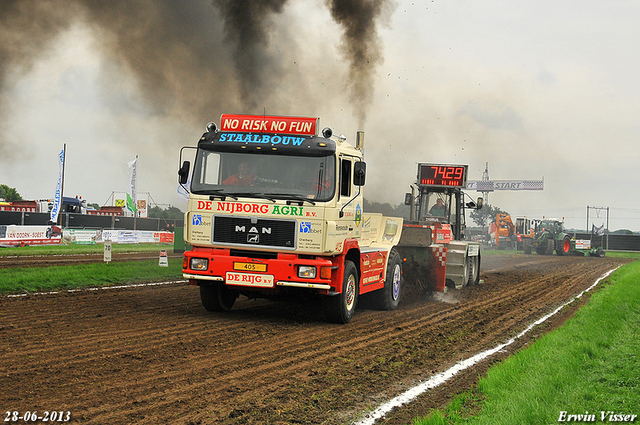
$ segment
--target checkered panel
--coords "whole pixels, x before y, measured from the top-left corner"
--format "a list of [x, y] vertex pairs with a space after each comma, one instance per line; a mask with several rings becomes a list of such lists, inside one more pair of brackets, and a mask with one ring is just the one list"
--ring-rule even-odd
[[445, 247], [431, 247], [433, 254], [436, 261], [436, 265], [445, 266], [446, 264], [447, 251]]

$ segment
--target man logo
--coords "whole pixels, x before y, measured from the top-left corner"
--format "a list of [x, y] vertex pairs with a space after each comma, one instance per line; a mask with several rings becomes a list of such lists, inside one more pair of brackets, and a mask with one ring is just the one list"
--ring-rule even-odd
[[247, 243], [259, 244], [259, 234], [253, 234], [253, 233], [247, 235]]
[[202, 225], [202, 215], [193, 215], [192, 225], [197, 226]]
[[311, 231], [311, 223], [309, 222], [301, 222], [300, 225], [299, 229], [300, 233], [310, 233]]
[[246, 226], [235, 225], [235, 232], [246, 233], [254, 233], [259, 234], [257, 233], [266, 234], [270, 234], [272, 233], [272, 229], [268, 227], [261, 227], [260, 232], [257, 227], [254, 226], [250, 227], [247, 231]]

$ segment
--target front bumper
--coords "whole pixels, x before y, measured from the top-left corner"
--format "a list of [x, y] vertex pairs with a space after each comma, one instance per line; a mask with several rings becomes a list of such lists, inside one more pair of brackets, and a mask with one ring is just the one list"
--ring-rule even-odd
[[[232, 255], [230, 249], [205, 249], [201, 248], [184, 253], [183, 277], [189, 280], [190, 284], [199, 284], [205, 281], [222, 283], [239, 289], [277, 292], [279, 287], [288, 287], [305, 288], [326, 291], [335, 290], [332, 280], [337, 268], [329, 258], [319, 257], [300, 256], [296, 254], [283, 253], [273, 254], [274, 258], [256, 258], [255, 256], [238, 254]], [[317, 271], [315, 278], [302, 278], [298, 276], [298, 270], [300, 266], [315, 267]], [[189, 268], [192, 258], [204, 259], [208, 260], [208, 266], [206, 270], [193, 270]]]

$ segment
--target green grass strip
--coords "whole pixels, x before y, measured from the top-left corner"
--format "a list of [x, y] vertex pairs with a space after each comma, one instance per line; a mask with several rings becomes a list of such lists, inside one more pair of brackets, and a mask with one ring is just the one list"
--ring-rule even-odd
[[[49, 245], [36, 245], [21, 247], [0, 247], [0, 256], [18, 256], [41, 255], [58, 255], [81, 254], [102, 254], [104, 251], [104, 244], [71, 244]], [[120, 253], [121, 252], [148, 252], [166, 250], [170, 252], [174, 249], [172, 244], [159, 244], [154, 243], [144, 244], [114, 244], [112, 246], [112, 252]]]
[[45, 267], [19, 268], [0, 269], [0, 294], [10, 294], [40, 291], [49, 291], [124, 284], [182, 280], [182, 258], [168, 258], [168, 267], [159, 267], [159, 260], [86, 264], [80, 265], [65, 265]]
[[[492, 368], [474, 391], [457, 397], [445, 411], [435, 411], [429, 417], [414, 420], [415, 425], [451, 424], [540, 424], [569, 422], [588, 423], [610, 423], [612, 414], [638, 415], [632, 421], [640, 424], [640, 305], [640, 262], [636, 261], [619, 269], [591, 297], [589, 303], [582, 308], [562, 327], [542, 337], [530, 347], [514, 355]], [[582, 420], [576, 415], [585, 415]], [[625, 418], [619, 415], [618, 422]]]

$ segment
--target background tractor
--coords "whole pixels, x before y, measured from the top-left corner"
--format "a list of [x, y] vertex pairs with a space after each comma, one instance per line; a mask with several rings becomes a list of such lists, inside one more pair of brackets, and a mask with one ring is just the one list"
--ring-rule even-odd
[[552, 255], [554, 250], [558, 256], [568, 255], [572, 252], [571, 240], [571, 236], [565, 232], [563, 221], [552, 219], [544, 219], [538, 223], [535, 234], [533, 238], [528, 238], [523, 241], [524, 245], [524, 250], [526, 254], [531, 254], [533, 249], [540, 255]]

